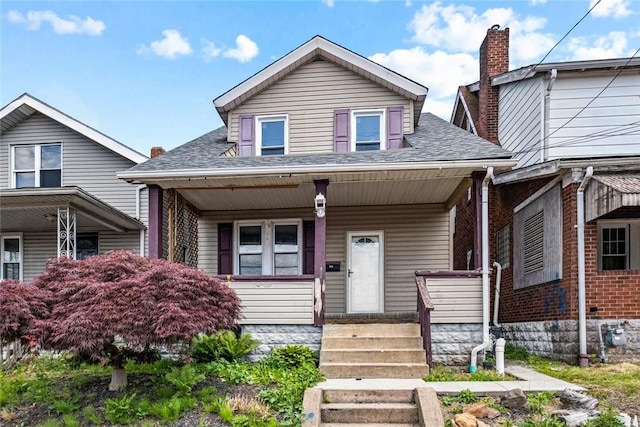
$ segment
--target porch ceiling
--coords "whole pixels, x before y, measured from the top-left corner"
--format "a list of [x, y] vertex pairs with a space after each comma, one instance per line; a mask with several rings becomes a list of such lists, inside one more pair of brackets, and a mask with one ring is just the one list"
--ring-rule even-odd
[[[351, 181], [338, 180], [329, 184], [327, 191], [327, 206], [384, 205], [391, 205], [429, 203], [444, 203], [448, 201], [463, 182], [463, 177], [426, 180], [422, 179]], [[307, 207], [313, 207], [314, 187], [313, 182], [289, 183], [284, 182], [278, 185], [268, 185], [227, 188], [220, 187], [206, 188], [182, 188], [179, 192], [200, 210], [234, 210], [277, 209]]]
[[80, 188], [76, 187], [63, 187], [61, 188], [35, 188], [0, 190], [0, 230], [5, 231], [10, 230], [14, 231], [48, 229], [57, 228], [55, 217], [58, 208], [72, 207], [77, 212], [77, 227], [93, 227], [117, 231], [138, 230], [145, 228], [141, 222], [108, 204], [94, 197]]

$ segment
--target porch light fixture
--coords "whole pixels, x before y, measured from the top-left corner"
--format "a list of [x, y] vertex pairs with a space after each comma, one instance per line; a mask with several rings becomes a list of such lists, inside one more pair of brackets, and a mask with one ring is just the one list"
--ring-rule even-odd
[[315, 204], [315, 212], [317, 216], [317, 217], [321, 218], [325, 216], [326, 210], [326, 198], [322, 193], [318, 193], [315, 198], [314, 200]]
[[58, 217], [57, 214], [45, 213], [47, 214], [44, 214], [45, 219], [46, 219], [51, 222], [55, 222], [56, 221]]

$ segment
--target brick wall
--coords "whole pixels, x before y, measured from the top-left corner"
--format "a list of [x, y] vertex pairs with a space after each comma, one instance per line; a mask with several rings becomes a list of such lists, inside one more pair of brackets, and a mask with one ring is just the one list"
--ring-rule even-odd
[[491, 87], [491, 78], [508, 71], [509, 63], [509, 28], [503, 30], [495, 29], [489, 29], [479, 51], [480, 78], [479, 83], [479, 117], [477, 129], [480, 136], [492, 142], [499, 144], [498, 137], [498, 105], [499, 87]]

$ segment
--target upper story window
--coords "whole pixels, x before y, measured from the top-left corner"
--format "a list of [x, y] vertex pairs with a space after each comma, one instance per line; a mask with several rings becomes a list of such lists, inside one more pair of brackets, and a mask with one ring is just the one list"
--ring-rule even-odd
[[43, 144], [39, 145], [21, 145], [12, 147], [12, 188], [38, 187], [60, 187], [62, 184], [62, 169], [61, 144]]
[[258, 116], [256, 126], [256, 155], [280, 155], [288, 153], [288, 117], [285, 115], [277, 116]]
[[386, 149], [385, 110], [364, 110], [360, 111], [356, 110], [352, 112], [352, 132], [351, 151], [377, 151]]

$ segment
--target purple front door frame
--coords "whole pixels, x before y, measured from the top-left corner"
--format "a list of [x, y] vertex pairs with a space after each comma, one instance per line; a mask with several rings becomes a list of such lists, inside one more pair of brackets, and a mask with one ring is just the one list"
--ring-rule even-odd
[[[314, 265], [314, 325], [321, 326], [324, 324], [325, 303], [325, 281], [326, 273], [325, 269], [326, 261], [326, 214], [322, 217], [315, 216], [315, 240]], [[321, 193], [326, 197], [329, 180], [314, 180], [316, 196]]]
[[163, 191], [161, 187], [156, 185], [148, 185], [149, 211], [149, 232], [148, 236], [149, 254], [149, 258], [162, 258], [163, 252], [162, 248], [163, 234]]

